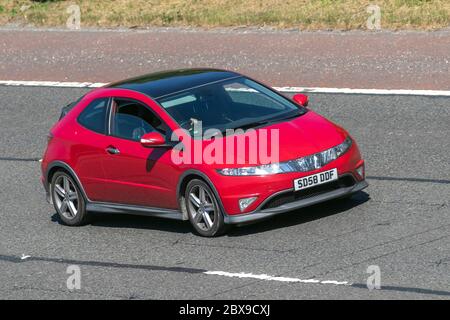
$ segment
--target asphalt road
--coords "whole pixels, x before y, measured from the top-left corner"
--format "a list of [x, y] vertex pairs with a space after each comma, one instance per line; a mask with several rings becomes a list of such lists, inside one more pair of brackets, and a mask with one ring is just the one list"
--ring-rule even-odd
[[[450, 138], [450, 98], [426, 97], [339, 95], [311, 94], [310, 107], [347, 128], [357, 140], [367, 163], [367, 173], [370, 187], [349, 200], [338, 200], [283, 215], [262, 223], [233, 229], [225, 236], [209, 239], [192, 235], [189, 223], [154, 218], [113, 215], [97, 215], [91, 225], [74, 228], [60, 225], [52, 206], [45, 202], [43, 189], [39, 182], [40, 171], [39, 160], [45, 147], [47, 131], [58, 116], [60, 107], [84, 93], [84, 89], [0, 87], [0, 298], [135, 299], [218, 299], [348, 299], [394, 298], [399, 299], [450, 299]], [[305, 279], [347, 281], [353, 285], [310, 284], [227, 277], [203, 274], [205, 270], [275, 275]], [[81, 290], [69, 291], [66, 286], [68, 265], [78, 265], [81, 270]], [[365, 287], [369, 265], [378, 265], [381, 271], [381, 290], [369, 290]], [[21, 260], [23, 254], [31, 257]]]
[[235, 70], [275, 86], [288, 86], [385, 89], [419, 89], [448, 90], [450, 86], [450, 30], [433, 32], [357, 32], [334, 32], [260, 31], [244, 28], [238, 30], [226, 29], [205, 30], [172, 28], [152, 28], [148, 30], [108, 30], [82, 29], [81, 31], [13, 28], [0, 27], [0, 80], [34, 80], [97, 82], [109, 82], [156, 71], [178, 68], [213, 67]]

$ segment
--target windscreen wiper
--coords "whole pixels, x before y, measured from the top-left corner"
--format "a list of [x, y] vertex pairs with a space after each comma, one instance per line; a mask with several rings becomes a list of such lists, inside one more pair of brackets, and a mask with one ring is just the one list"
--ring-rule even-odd
[[267, 119], [265, 120], [257, 121], [249, 123], [233, 128], [234, 130], [239, 129], [245, 130], [248, 129], [258, 127], [264, 125], [265, 125], [271, 122], [271, 120], [267, 120]]
[[283, 121], [290, 119], [295, 118], [306, 113], [306, 112], [299, 109], [300, 110], [296, 111], [292, 114], [288, 115], [284, 117], [272, 118], [266, 119], [245, 124], [235, 128], [233, 129], [239, 128], [244, 130], [246, 129], [258, 127], [260, 126], [278, 122]]
[[298, 117], [299, 116], [303, 115], [308, 111], [305, 111], [300, 109], [298, 110], [297, 110], [291, 114], [284, 117], [283, 117], [272, 119], [269, 121], [272, 122], [282, 121]]

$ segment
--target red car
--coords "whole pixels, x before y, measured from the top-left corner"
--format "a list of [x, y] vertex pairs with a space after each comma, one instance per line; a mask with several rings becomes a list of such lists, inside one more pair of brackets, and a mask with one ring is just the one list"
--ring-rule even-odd
[[51, 129], [42, 163], [42, 182], [47, 193], [47, 198], [54, 206], [62, 221], [68, 225], [82, 225], [88, 221], [88, 212], [131, 213], [190, 221], [197, 232], [203, 236], [215, 236], [224, 232], [227, 225], [252, 222], [335, 198], [346, 197], [367, 187], [364, 174], [364, 163], [356, 143], [344, 129], [306, 108], [308, 100], [305, 95], [298, 94], [291, 99], [254, 80], [234, 72], [214, 69], [185, 69], [151, 74], [111, 84], [91, 91], [75, 102], [63, 108], [60, 119]]

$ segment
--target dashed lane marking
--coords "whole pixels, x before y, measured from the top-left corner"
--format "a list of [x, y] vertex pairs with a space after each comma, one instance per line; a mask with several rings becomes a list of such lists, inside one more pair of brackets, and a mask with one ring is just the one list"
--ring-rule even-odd
[[212, 275], [230, 277], [243, 278], [247, 278], [271, 281], [286, 282], [318, 284], [342, 285], [351, 285], [351, 283], [347, 281], [326, 280], [310, 279], [303, 279], [291, 277], [273, 276], [265, 274], [240, 273], [233, 273], [222, 271], [207, 271], [203, 274]]

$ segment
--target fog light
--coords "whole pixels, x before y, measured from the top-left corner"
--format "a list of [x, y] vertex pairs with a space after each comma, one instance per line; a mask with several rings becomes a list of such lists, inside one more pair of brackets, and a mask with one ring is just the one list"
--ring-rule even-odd
[[364, 179], [365, 170], [364, 169], [364, 165], [362, 165], [356, 169], [357, 174], [358, 174], [361, 179]]
[[257, 199], [257, 197], [249, 197], [251, 198], [247, 198], [239, 199], [239, 205], [241, 212], [243, 211]]

